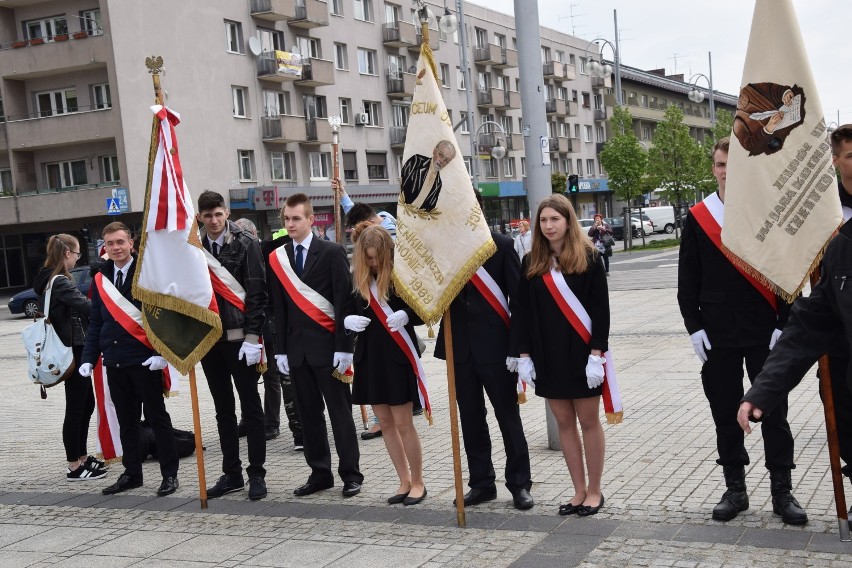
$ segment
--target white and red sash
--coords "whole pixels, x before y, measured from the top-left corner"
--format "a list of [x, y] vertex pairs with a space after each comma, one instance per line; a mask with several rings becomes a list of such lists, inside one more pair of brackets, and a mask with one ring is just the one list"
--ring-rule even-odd
[[304, 283], [296, 274], [290, 263], [284, 245], [271, 252], [269, 257], [271, 266], [283, 287], [298, 308], [302, 311], [311, 319], [331, 333], [335, 332], [335, 317], [333, 305], [327, 299]]
[[[717, 193], [713, 193], [690, 209], [693, 216], [712, 242], [723, 254], [730, 261], [724, 251], [721, 238], [721, 232], [724, 219], [724, 205]], [[737, 270], [767, 301], [775, 312], [778, 313], [777, 296], [767, 287], [735, 263], [731, 263]]]
[[420, 404], [430, 425], [432, 424], [432, 409], [428, 391], [427, 377], [420, 358], [410, 336], [403, 326], [398, 332], [392, 332], [388, 326], [386, 321], [393, 313], [387, 304], [379, 301], [375, 278], [370, 285], [370, 299], [369, 306], [377, 316], [376, 318], [402, 351], [408, 360], [416, 377]]
[[[554, 268], [549, 273], [545, 273], [542, 277], [547, 288], [560, 310], [572, 327], [587, 344], [591, 342], [592, 324], [590, 316], [577, 297], [569, 287], [562, 273]], [[608, 424], [620, 423], [623, 419], [623, 409], [621, 397], [616, 375], [612, 352], [608, 351], [603, 354], [605, 359], [604, 370], [603, 396], [604, 408]]]

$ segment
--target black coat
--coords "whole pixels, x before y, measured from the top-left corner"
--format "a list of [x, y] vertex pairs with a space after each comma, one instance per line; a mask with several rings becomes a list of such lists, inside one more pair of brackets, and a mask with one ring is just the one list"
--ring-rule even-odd
[[[352, 279], [345, 250], [341, 245], [313, 237], [305, 259], [301, 280], [333, 305], [335, 317], [335, 332], [331, 333], [308, 316], [298, 307], [279, 282], [275, 282], [272, 289], [276, 325], [275, 342], [275, 353], [288, 355], [290, 367], [301, 365], [305, 359], [313, 367], [331, 366], [334, 352], [353, 352], [352, 335], [346, 334], [343, 323], [352, 290]], [[283, 245], [292, 266], [295, 266], [293, 242]]]
[[[73, 281], [64, 276], [60, 276], [54, 283], [51, 293], [51, 303], [50, 310], [47, 315], [61, 341], [67, 346], [79, 346], [84, 344], [85, 338], [85, 331], [89, 324], [89, 316], [91, 312], [91, 301], [82, 294]], [[42, 267], [35, 278], [33, 285], [34, 290], [39, 296], [39, 304], [43, 312], [46, 288], [51, 278], [52, 268]]]
[[[504, 363], [509, 351], [509, 330], [504, 321], [491, 306], [474, 285], [468, 282], [451, 304], [450, 309], [452, 322], [453, 350], [454, 360], [462, 364], [472, 357], [477, 364], [487, 364]], [[492, 237], [497, 247], [496, 252], [482, 265], [510, 301], [510, 311], [514, 310], [513, 306], [520, 278], [520, 262], [514, 250], [513, 241], [510, 237], [492, 231]], [[436, 358], [446, 359], [444, 335], [444, 322], [442, 319], [437, 339], [434, 354]]]
[[775, 298], [780, 312], [775, 312], [769, 303], [753, 285], [744, 277], [711, 240], [690, 211], [686, 219], [681, 239], [678, 274], [678, 301], [686, 329], [690, 335], [704, 328], [713, 348], [720, 347], [727, 348], [753, 346], [768, 346], [774, 328], [783, 329], [789, 310], [789, 305], [780, 297]]

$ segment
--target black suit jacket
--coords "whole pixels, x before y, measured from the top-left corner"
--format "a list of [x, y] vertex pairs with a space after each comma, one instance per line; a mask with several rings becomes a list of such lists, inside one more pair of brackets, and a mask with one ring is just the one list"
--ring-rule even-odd
[[[509, 348], [509, 330], [502, 319], [473, 284], [467, 283], [452, 303], [450, 308], [452, 323], [453, 347], [454, 359], [460, 363], [465, 363], [471, 356], [477, 364], [505, 363]], [[510, 312], [514, 303], [520, 276], [520, 262], [514, 250], [513, 240], [509, 237], [492, 232], [492, 237], [498, 250], [482, 265], [510, 300]], [[446, 359], [444, 336], [444, 323], [442, 320], [435, 348], [435, 358]]]
[[[343, 323], [352, 289], [352, 279], [345, 251], [341, 245], [313, 237], [306, 256], [301, 280], [333, 305], [336, 326], [333, 334], [306, 315], [296, 304], [279, 282], [273, 282], [272, 289], [276, 327], [275, 340], [275, 353], [287, 354], [291, 367], [302, 365], [305, 359], [310, 366], [318, 367], [331, 366], [334, 352], [353, 352], [352, 337], [346, 334]], [[292, 266], [295, 266], [293, 241], [283, 245]]]

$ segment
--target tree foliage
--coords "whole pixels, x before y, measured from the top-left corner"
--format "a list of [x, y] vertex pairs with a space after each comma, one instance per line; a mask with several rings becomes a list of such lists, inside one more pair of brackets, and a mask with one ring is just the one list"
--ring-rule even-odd
[[654, 146], [648, 152], [648, 173], [661, 194], [667, 199], [679, 205], [686, 199], [693, 198], [702, 181], [711, 176], [703, 148], [689, 133], [689, 127], [683, 122], [684, 114], [679, 107], [673, 105], [666, 108], [664, 120], [658, 124], [653, 137]]
[[716, 111], [716, 122], [711, 131], [710, 135], [705, 137], [702, 144], [702, 149], [705, 155], [705, 170], [708, 174], [698, 188], [708, 194], [716, 190], [716, 181], [708, 175], [712, 170], [713, 163], [712, 150], [717, 140], [732, 135], [733, 115], [728, 111], [724, 109], [720, 109]]
[[567, 189], [567, 176], [559, 171], [551, 173], [551, 177], [552, 193], [566, 193]]
[[616, 106], [613, 110], [613, 114], [610, 120], [614, 136], [607, 141], [600, 155], [601, 164], [607, 172], [609, 186], [619, 199], [629, 202], [643, 193], [643, 185], [642, 180], [645, 175], [647, 164], [647, 152], [641, 147], [632, 127], [632, 116], [627, 108]]

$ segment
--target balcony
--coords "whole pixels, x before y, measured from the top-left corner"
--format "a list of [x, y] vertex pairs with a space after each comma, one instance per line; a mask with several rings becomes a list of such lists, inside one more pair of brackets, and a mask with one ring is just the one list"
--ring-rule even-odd
[[[440, 49], [439, 33], [434, 30], [430, 30], [429, 35], [429, 43], [430, 47], [434, 52]], [[417, 29], [416, 34], [416, 42], [414, 45], [410, 45], [408, 49], [415, 51], [419, 51], [422, 43], [422, 35], [419, 29]]]
[[390, 147], [398, 149], [404, 147], [406, 141], [407, 127], [405, 126], [391, 126], [390, 129]]
[[518, 151], [524, 151], [523, 136], [520, 134], [508, 133], [505, 140], [505, 145], [507, 150]]
[[504, 91], [504, 103], [502, 108], [508, 110], [521, 108], [521, 97], [519, 92], [506, 90], [508, 91]]
[[553, 116], [568, 116], [567, 107], [566, 101], [562, 99], [547, 99], [545, 103], [546, 114]]
[[417, 30], [412, 23], [403, 21], [398, 21], [393, 23], [386, 23], [382, 25], [382, 32], [383, 44], [387, 47], [397, 48], [406, 47], [419, 47], [418, 35]]
[[562, 154], [574, 153], [579, 151], [579, 146], [575, 146], [573, 143], [574, 139], [569, 138], [565, 136], [557, 136], [558, 144], [558, 152]]
[[[97, 216], [106, 214], [105, 202], [107, 197], [112, 197], [112, 189], [116, 187], [116, 182], [107, 184], [91, 184], [58, 189], [39, 189], [19, 193], [18, 202], [19, 218], [14, 222], [21, 223], [33, 223], [59, 221], [64, 221], [68, 219]], [[5, 209], [14, 210], [9, 204]]]
[[334, 72], [334, 65], [332, 61], [328, 60], [313, 58], [309, 58], [303, 62], [301, 78], [295, 81], [296, 85], [302, 87], [315, 87], [333, 85], [335, 81]]
[[549, 143], [549, 151], [552, 152], [559, 152], [560, 150], [560, 138], [556, 137], [550, 137], [549, 139], [548, 137]]
[[252, 17], [271, 22], [290, 20], [296, 17], [296, 0], [251, 0], [250, 4]]
[[561, 82], [562, 81], [572, 80], [576, 78], [576, 71], [574, 70], [574, 66], [555, 61], [551, 61], [543, 64], [543, 74], [545, 79], [554, 79]]
[[312, 118], [305, 121], [306, 136], [302, 143], [309, 145], [330, 144], [332, 141], [332, 129], [328, 122], [327, 118]]
[[569, 145], [569, 153], [579, 153], [581, 146], [581, 142], [580, 138], [573, 137], [568, 139]]
[[416, 80], [415, 74], [409, 73], [396, 73], [388, 72], [387, 83], [387, 96], [393, 98], [399, 98], [412, 97]]
[[491, 66], [502, 69], [518, 66], [518, 60], [517, 51], [506, 48], [498, 45], [489, 44], [482, 47], [476, 47], [474, 51], [475, 52], [474, 59], [476, 65]]
[[598, 77], [591, 77], [591, 84], [592, 88], [598, 89], [603, 88], [612, 88], [612, 81], [611, 77], [607, 76], [602, 78]]
[[502, 107], [504, 104], [504, 92], [502, 89], [492, 88], [481, 88], [477, 90], [477, 106], [487, 108], [493, 108]]
[[3, 78], [21, 81], [50, 75], [65, 74], [70, 75], [74, 73], [106, 68], [106, 61], [112, 59], [109, 41], [105, 35], [86, 36], [83, 42], [79, 39], [47, 42], [43, 44], [12, 49], [4, 49], [2, 53], [3, 63], [0, 74]]
[[576, 117], [578, 110], [578, 106], [577, 102], [573, 101], [565, 101], [566, 111], [566, 116], [572, 117]]
[[295, 17], [291, 19], [287, 22], [289, 26], [309, 30], [317, 27], [328, 26], [329, 20], [329, 15], [327, 2], [319, 0], [296, 0], [295, 13]]
[[277, 117], [266, 117], [262, 118], [262, 140], [265, 142], [280, 143], [297, 142], [302, 142], [306, 140], [306, 124], [303, 116], [281, 115]]
[[598, 109], [594, 109], [594, 120], [597, 121], [606, 121], [608, 117], [606, 108], [602, 108]]
[[[299, 64], [292, 63], [292, 60], [283, 60], [279, 61], [276, 57], [275, 52], [266, 52], [257, 57], [257, 76], [259, 80], [281, 83], [301, 80], [303, 67], [299, 58]], [[286, 52], [283, 52], [288, 58], [292, 55]]]
[[43, 117], [37, 115], [7, 116], [6, 127], [9, 147], [15, 150], [31, 150], [83, 144], [91, 142], [99, 142], [115, 138], [120, 131], [119, 115], [111, 109], [85, 109], [81, 107], [78, 111]]

